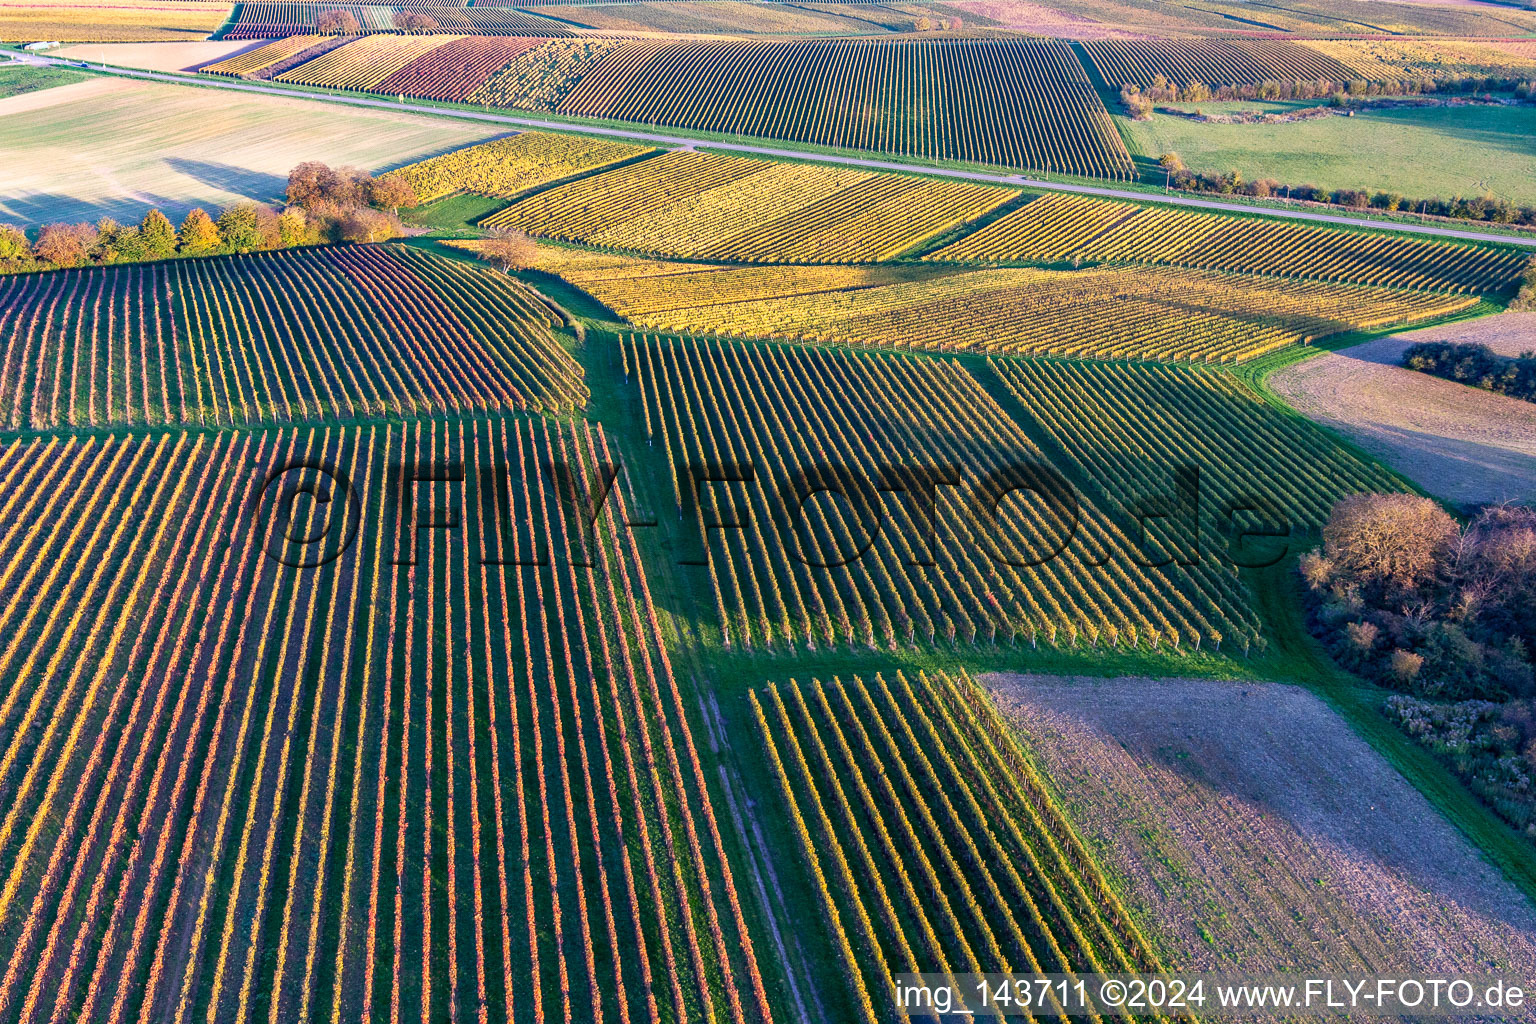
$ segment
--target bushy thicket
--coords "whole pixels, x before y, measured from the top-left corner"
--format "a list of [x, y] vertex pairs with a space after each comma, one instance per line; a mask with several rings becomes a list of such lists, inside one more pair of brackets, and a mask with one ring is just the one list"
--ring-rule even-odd
[[1247, 180], [1237, 171], [1197, 173], [1186, 169], [1176, 153], [1163, 155], [1161, 163], [1164, 168], [1178, 167], [1166, 175], [1167, 183], [1180, 190], [1266, 198], [1279, 197], [1335, 205], [1357, 210], [1376, 209], [1390, 212], [1401, 211], [1444, 218], [1536, 226], [1536, 207], [1516, 205], [1504, 199], [1491, 196], [1410, 199], [1393, 192], [1373, 192], [1357, 189], [1324, 189], [1311, 184], [1285, 184], [1270, 178]]
[[1490, 76], [1460, 75], [1437, 80], [1429, 77], [1412, 77], [1397, 79], [1334, 81], [1326, 79], [1274, 79], [1253, 83], [1211, 86], [1196, 80], [1181, 86], [1158, 74], [1146, 89], [1132, 83], [1121, 87], [1121, 99], [1130, 115], [1139, 119], [1149, 116], [1155, 103], [1192, 103], [1249, 100], [1275, 101], [1297, 99], [1325, 99], [1340, 103], [1363, 97], [1438, 94], [1464, 95], [1477, 93], [1512, 92], [1517, 99], [1528, 100], [1536, 91], [1536, 82], [1525, 76]]
[[1432, 341], [1415, 344], [1404, 353], [1403, 365], [1411, 369], [1528, 401], [1536, 401], [1536, 352], [1525, 352], [1516, 358], [1499, 355], [1483, 344]]
[[1495, 812], [1530, 836], [1536, 839], [1536, 702], [1521, 699], [1505, 703], [1475, 700], [1444, 704], [1396, 694], [1386, 702], [1386, 713], [1406, 732], [1441, 757]]
[[1355, 495], [1337, 504], [1324, 531], [1324, 545], [1302, 558], [1301, 571], [1310, 589], [1312, 628], [1340, 663], [1371, 680], [1421, 698], [1441, 700], [1509, 700], [1536, 696], [1531, 652], [1536, 649], [1536, 509], [1513, 505], [1488, 507], [1463, 528], [1432, 500], [1410, 495]]

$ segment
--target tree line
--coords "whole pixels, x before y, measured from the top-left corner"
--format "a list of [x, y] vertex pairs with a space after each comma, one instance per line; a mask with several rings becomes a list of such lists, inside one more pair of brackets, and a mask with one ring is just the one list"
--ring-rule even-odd
[[92, 223], [51, 223], [38, 228], [33, 238], [19, 225], [0, 224], [0, 273], [12, 273], [269, 250], [332, 242], [376, 242], [398, 237], [403, 233], [397, 210], [417, 205], [414, 189], [405, 177], [395, 172], [375, 177], [355, 168], [332, 168], [320, 162], [305, 162], [291, 170], [282, 208], [245, 199], [222, 210], [216, 218], [201, 207], [192, 209], [177, 227], [161, 210], [151, 208], [137, 225], [124, 225], [108, 216]]
[[1144, 120], [1154, 112], [1154, 103], [1193, 103], [1244, 100], [1274, 101], [1296, 99], [1323, 99], [1341, 105], [1363, 97], [1418, 95], [1436, 93], [1474, 93], [1513, 92], [1518, 99], [1529, 100], [1536, 92], [1536, 82], [1528, 77], [1456, 75], [1441, 80], [1427, 77], [1336, 82], [1325, 79], [1269, 79], [1258, 82], [1213, 86], [1194, 80], [1182, 86], [1157, 73], [1146, 88], [1131, 82], [1121, 87], [1120, 100], [1133, 119]]
[[1183, 191], [1268, 198], [1282, 198], [1333, 205], [1356, 210], [1376, 209], [1388, 212], [1404, 212], [1447, 219], [1480, 221], [1536, 227], [1536, 207], [1516, 205], [1505, 199], [1488, 195], [1468, 197], [1411, 199], [1394, 192], [1356, 189], [1325, 189], [1312, 184], [1285, 184], [1271, 178], [1248, 180], [1236, 169], [1226, 172], [1196, 172], [1187, 168], [1178, 153], [1165, 153], [1159, 159], [1158, 165], [1165, 172], [1165, 185]]

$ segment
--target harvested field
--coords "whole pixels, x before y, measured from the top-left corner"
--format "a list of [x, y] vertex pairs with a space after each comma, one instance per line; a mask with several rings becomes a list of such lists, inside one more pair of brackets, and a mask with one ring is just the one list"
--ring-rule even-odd
[[824, 5], [762, 3], [737, 0], [663, 0], [654, 3], [580, 4], [538, 7], [539, 13], [602, 31], [644, 35], [660, 32], [692, 33], [801, 35], [806, 34], [864, 34], [897, 29], [896, 24], [910, 29], [913, 19], [882, 5]]
[[1536, 910], [1415, 790], [1316, 696], [1294, 685], [1163, 679], [1096, 680], [998, 674], [982, 678], [1059, 794], [1064, 811], [1104, 866], [1170, 966], [1189, 970], [1469, 972], [1489, 968], [1529, 977], [1536, 968]]
[[1134, 31], [1106, 23], [1073, 11], [1052, 8], [1025, 0], [954, 0], [949, 6], [966, 14], [983, 17], [992, 20], [1009, 29], [1060, 38], [1081, 40], [1137, 37]]
[[43, 2], [0, 5], [0, 41], [58, 40], [68, 42], [104, 41], [203, 40], [224, 22], [230, 11], [230, 3], [205, 0], [116, 0], [110, 4], [81, 0], [43, 0]]
[[220, 40], [206, 40], [193, 42], [93, 43], [66, 46], [51, 54], [72, 60], [96, 62], [131, 68], [164, 72], [187, 71], [207, 63], [226, 59], [260, 45], [260, 41]]
[[1432, 340], [1477, 341], [1507, 355], [1536, 346], [1536, 314], [1507, 313], [1466, 324], [1453, 324], [1388, 337], [1313, 358], [1275, 372], [1268, 381], [1273, 390], [1303, 413], [1340, 431], [1431, 493], [1452, 502], [1470, 504], [1536, 497], [1536, 405], [1407, 369], [1398, 364], [1404, 350], [1414, 342]]
[[1441, 40], [1337, 41], [1307, 41], [1306, 46], [1357, 70], [1361, 76], [1370, 79], [1426, 77], [1445, 79], [1460, 76], [1527, 77], [1536, 72], [1536, 59], [1515, 51], [1502, 51], [1477, 42]]
[[102, 216], [136, 221], [153, 205], [178, 218], [194, 206], [221, 207], [242, 198], [274, 199], [282, 195], [288, 170], [304, 159], [378, 170], [475, 143], [498, 133], [494, 127], [398, 112], [348, 108], [302, 100], [98, 77], [88, 81], [0, 101], [0, 148], [9, 158], [0, 165], [0, 219], [32, 224], [53, 221], [94, 220]]

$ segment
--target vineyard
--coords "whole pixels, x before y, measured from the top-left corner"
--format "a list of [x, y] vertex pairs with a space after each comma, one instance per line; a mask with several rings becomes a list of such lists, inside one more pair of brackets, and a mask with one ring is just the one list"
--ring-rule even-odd
[[1129, 155], [1078, 59], [1066, 44], [1045, 38], [999, 41], [954, 40], [906, 42], [860, 40], [637, 42], [615, 51], [584, 76], [558, 106], [560, 113], [892, 153], [938, 160], [956, 160], [1062, 173], [1123, 178], [1134, 175]]
[[675, 151], [656, 158], [548, 190], [489, 216], [481, 225], [488, 228], [514, 228], [536, 236], [669, 256], [754, 262], [865, 262], [890, 258], [1015, 198], [1014, 190], [983, 185], [829, 167]]
[[1051, 194], [1037, 199], [926, 257], [932, 260], [1002, 262], [1007, 261], [1149, 263], [1360, 284], [1469, 293], [1492, 292], [1507, 288], [1519, 277], [1530, 256], [1518, 248], [1468, 245], [1310, 226], [1271, 218], [1240, 218], [1173, 208], [1111, 201], [1066, 194]]
[[321, 55], [275, 77], [275, 81], [297, 84], [359, 90], [372, 89], [423, 55], [457, 39], [451, 35], [408, 36], [377, 34], [365, 36]]
[[[748, 693], [765, 754], [815, 886], [817, 902], [863, 1024], [904, 1018], [893, 1002], [890, 977], [903, 972], [1061, 974], [1160, 971], [1158, 962], [990, 699], [968, 675], [920, 674], [912, 679], [898, 671], [893, 677], [772, 686]], [[1135, 1021], [1133, 1014], [1113, 1014], [1116, 1020]]]
[[[721, 644], [728, 647], [810, 648], [848, 643], [893, 649], [911, 643], [1104, 645], [1248, 648], [1259, 636], [1245, 587], [1215, 558], [1187, 566], [1145, 567], [1146, 559], [1112, 518], [1090, 502], [1070, 498], [1042, 453], [960, 365], [949, 361], [785, 347], [741, 346], [712, 341], [641, 338], [624, 343], [625, 367], [639, 389], [646, 436], [664, 452], [679, 513], [699, 512], [697, 545], [706, 551]], [[744, 483], [694, 487], [687, 466], [754, 466], [756, 476]], [[922, 497], [935, 472], [960, 484], [973, 499], [963, 508], [942, 497], [925, 511]], [[707, 523], [740, 523], [741, 529], [704, 529]], [[879, 481], [898, 491], [876, 493]], [[1040, 500], [1008, 497], [1028, 491]]]
[[[698, 754], [617, 494], [588, 534], [540, 466], [562, 459], [583, 476], [611, 455], [599, 428], [519, 421], [13, 441], [0, 454], [10, 511], [0, 542], [6, 635], [36, 640], [0, 654], [6, 809], [0, 825], [0, 1013], [24, 1020], [451, 1020], [768, 1021], [766, 994]], [[352, 480], [360, 505], [357, 541], [328, 573], [299, 573], [262, 554], [247, 496], [271, 468], [320, 461]], [[385, 498], [410, 465], [503, 466], [505, 488], [489, 473], [415, 485], [415, 508]], [[334, 500], [300, 506], [300, 537], [330, 537], [348, 512], [324, 477], [304, 477]], [[459, 524], [455, 532], [425, 526], [442, 513]]]
[[314, 419], [528, 409], [566, 411], [584, 406], [588, 394], [581, 370], [551, 330], [558, 318], [536, 293], [502, 274], [404, 246], [337, 247], [0, 277], [0, 336], [6, 339], [0, 386], [0, 421], [7, 429], [113, 425], [242, 425]]
[[543, 39], [508, 37], [476, 37], [459, 39], [426, 52], [374, 86], [377, 91], [445, 101], [462, 102], [498, 71], [520, 54], [543, 43]]
[[254, 75], [296, 56], [325, 41], [327, 37], [308, 35], [290, 35], [239, 53], [225, 59], [204, 65], [197, 69], [200, 73], [237, 77]]
[[995, 359], [989, 365], [1026, 410], [1037, 436], [1048, 436], [1076, 479], [1088, 481], [1108, 507], [1120, 507], [1125, 496], [1160, 492], [1175, 466], [1199, 467], [1207, 546], [1224, 544], [1220, 529], [1228, 508], [1250, 503], [1252, 522], [1288, 524], [1299, 534], [1321, 528], [1334, 504], [1346, 494], [1402, 490], [1403, 484], [1386, 469], [1345, 449], [1308, 421], [1281, 412], [1227, 373], [1145, 364]]
[[653, 152], [647, 148], [583, 136], [538, 132], [525, 132], [459, 150], [401, 168], [399, 172], [410, 181], [419, 200], [424, 203], [462, 190], [508, 199], [531, 189]]
[[1256, 84], [1266, 81], [1317, 80], [1342, 83], [1358, 76], [1357, 70], [1302, 43], [1245, 41], [1187, 41], [1106, 39], [1085, 41], [1082, 45], [1104, 80], [1115, 87], [1131, 84], [1149, 88], [1159, 78], [1182, 87], [1197, 81], [1210, 86]]
[[397, 31], [394, 22], [395, 14], [402, 10], [413, 10], [428, 14], [441, 30], [469, 34], [551, 36], [569, 36], [573, 34], [570, 25], [511, 7], [455, 5], [451, 4], [405, 5], [287, 2], [283, 0], [259, 0], [236, 5], [236, 21], [221, 37], [227, 39], [265, 39], [313, 32], [320, 14], [336, 11], [350, 14], [364, 33], [391, 33]]
[[539, 253], [538, 266], [579, 286], [638, 327], [674, 332], [924, 349], [1214, 362], [1239, 361], [1341, 332], [1445, 316], [1476, 304], [1472, 297], [1173, 269], [1104, 268], [1078, 271], [1019, 269], [964, 271], [942, 266], [752, 268], [659, 263], [546, 247]]
[[467, 98], [467, 102], [490, 106], [509, 107], [546, 111], [555, 111], [563, 99], [602, 58], [624, 45], [621, 40], [601, 39], [554, 39], [523, 53], [494, 75]]

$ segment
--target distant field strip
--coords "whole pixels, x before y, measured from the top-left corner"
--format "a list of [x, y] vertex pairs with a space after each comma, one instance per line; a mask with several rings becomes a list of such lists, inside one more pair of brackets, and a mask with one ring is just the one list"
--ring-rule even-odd
[[542, 132], [524, 132], [406, 166], [399, 170], [411, 183], [422, 203], [460, 191], [510, 198], [530, 188], [603, 167], [653, 151], [646, 148], [592, 137]]
[[450, 4], [383, 5], [346, 3], [265, 2], [240, 3], [237, 23], [222, 37], [232, 39], [258, 39], [313, 32], [320, 14], [333, 11], [350, 13], [364, 32], [392, 33], [396, 31], [393, 19], [399, 10], [418, 11], [432, 18], [442, 31], [468, 34], [568, 36], [573, 34], [572, 28], [559, 21], [527, 13], [512, 7], [472, 7]]
[[1067, 45], [1055, 40], [1021, 39], [1002, 41], [950, 40], [897, 42], [861, 40], [638, 42], [611, 53], [559, 104], [560, 113], [941, 159], [949, 159], [1065, 173], [1122, 178], [1134, 175], [1129, 155], [1079, 61]]
[[237, 77], [257, 73], [290, 58], [324, 41], [329, 37], [310, 35], [293, 35], [278, 39], [219, 61], [202, 66], [197, 70], [202, 73]]
[[[855, 643], [891, 648], [911, 642], [1218, 645], [1224, 637], [1241, 647], [1257, 637], [1258, 621], [1238, 577], [1213, 557], [1194, 565], [1150, 568], [1117, 523], [1086, 499], [1069, 515], [1062, 487], [1051, 484], [1042, 453], [959, 363], [901, 355], [738, 344], [708, 340], [634, 339], [623, 346], [626, 367], [640, 394], [646, 433], [665, 452], [679, 509], [700, 505], [701, 523], [743, 523], [743, 530], [700, 530], [696, 545], [707, 550], [722, 645], [771, 648]], [[927, 466], [958, 476], [960, 493], [978, 498], [963, 508], [942, 497], [929, 525], [914, 501], [877, 495], [872, 482], [886, 478], [914, 493]], [[756, 476], [743, 484], [694, 488], [685, 466], [754, 466]], [[796, 510], [793, 499], [812, 483], [823, 484], [843, 497], [811, 496]], [[1043, 501], [1003, 499], [1017, 489], [1051, 495]]]
[[639, 327], [667, 331], [916, 349], [1211, 362], [1243, 361], [1276, 349], [1347, 331], [1447, 315], [1475, 304], [1471, 297], [1173, 269], [1103, 268], [1079, 271], [1016, 269], [972, 271], [904, 266], [745, 268], [656, 263], [546, 247], [537, 265], [584, 289]]
[[[1199, 470], [1202, 548], [1207, 554], [1222, 546], [1228, 508], [1248, 507], [1232, 518], [1238, 523], [1267, 524], [1302, 535], [1325, 524], [1336, 501], [1352, 493], [1403, 491], [1402, 481], [1376, 463], [1353, 454], [1307, 420], [1282, 412], [1226, 372], [1144, 363], [1105, 363], [1057, 360], [992, 359], [989, 364], [1032, 417], [1036, 428], [1050, 437], [1079, 480], [1091, 481], [1096, 501], [1125, 515], [1141, 496], [1169, 492], [1173, 473], [1181, 466]], [[1178, 549], [1166, 522], [1148, 522], [1149, 531], [1161, 538], [1170, 557]], [[1265, 541], [1256, 541], [1254, 558], [1261, 557]]]
[[0, 278], [0, 337], [6, 338], [0, 386], [0, 422], [9, 429], [112, 425], [236, 425], [354, 417], [530, 409], [568, 412], [586, 403], [582, 371], [550, 330], [556, 318], [537, 295], [507, 276], [402, 246], [323, 248], [143, 264]]
[[279, 82], [360, 90], [376, 89], [379, 84], [424, 54], [456, 39], [451, 36], [404, 36], [377, 34], [366, 36], [323, 54], [277, 76], [274, 80]]
[[[655, 613], [619, 485], [594, 519], [571, 513], [551, 464], [587, 480], [616, 457], [600, 426], [508, 417], [490, 420], [12, 440], [0, 447], [0, 629], [36, 644], [8, 645], [0, 659], [0, 922], [0, 1009], [9, 1020], [164, 1021], [183, 1015], [209, 1021], [433, 1020], [494, 1021], [708, 1021], [770, 1024], [767, 996], [701, 756]], [[313, 552], [300, 538], [339, 538], [350, 512], [357, 512], [354, 543], [319, 572], [293, 568]], [[262, 485], [269, 476], [322, 500], [296, 501], [290, 530], [262, 510], [285, 499]], [[412, 530], [412, 511], [395, 512], [401, 492], [459, 525]], [[454, 479], [427, 467], [464, 467]]]
[[1300, 44], [1354, 69], [1356, 77], [1371, 79], [1394, 78], [1416, 78], [1449, 79], [1468, 75], [1536, 79], [1536, 53], [1517, 44], [1448, 40], [1403, 40], [1309, 40]]
[[1299, 44], [1284, 42], [1173, 41], [1108, 39], [1085, 41], [1082, 45], [1105, 80], [1114, 87], [1132, 83], [1147, 88], [1159, 76], [1182, 87], [1195, 80], [1211, 86], [1260, 83], [1266, 80], [1325, 80], [1338, 83], [1357, 77], [1357, 72], [1340, 61]]
[[375, 86], [376, 91], [460, 103], [519, 54], [543, 43], [542, 39], [511, 37], [486, 37], [477, 36], [459, 39], [436, 48], [418, 57]]
[[[986, 695], [969, 676], [920, 673], [911, 678], [898, 671], [893, 678], [816, 680], [748, 692], [754, 717], [800, 852], [812, 875], [823, 925], [830, 932], [859, 1024], [905, 1018], [893, 999], [891, 977], [902, 972], [1063, 974], [1159, 972], [1157, 960], [1039, 775]], [[1105, 1007], [1095, 1013], [1118, 1021], [1167, 1020], [1157, 1015], [1138, 1016]], [[1031, 1019], [1059, 1019], [1044, 998]]]
[[225, 0], [119, 0], [108, 4], [97, 0], [41, 0], [35, 3], [7, 1], [0, 5], [0, 41], [23, 43], [44, 40], [71, 42], [110, 41], [193, 41], [205, 39], [225, 22], [230, 14], [231, 4]]
[[887, 259], [1009, 201], [1018, 193], [1006, 188], [806, 164], [784, 163], [679, 151], [541, 193], [487, 217], [482, 227], [517, 229], [541, 237], [615, 247], [656, 255], [761, 262], [860, 262]]
[[927, 257], [931, 260], [1059, 262], [1069, 260], [1148, 263], [1396, 287], [1478, 293], [1505, 289], [1518, 278], [1530, 255], [1517, 249], [1467, 245], [1304, 225], [1275, 218], [1242, 218], [1167, 207], [1146, 206], [1065, 194], [1053, 194], [1041, 197]]

